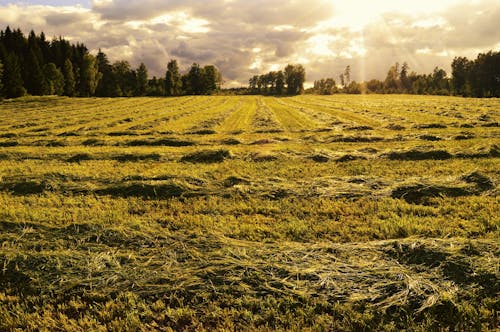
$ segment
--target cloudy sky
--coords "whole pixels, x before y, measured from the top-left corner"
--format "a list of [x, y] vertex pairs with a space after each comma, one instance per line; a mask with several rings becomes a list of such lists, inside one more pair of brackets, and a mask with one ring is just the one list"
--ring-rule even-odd
[[113, 60], [129, 60], [135, 67], [141, 62], [146, 63], [151, 75], [163, 75], [169, 58], [178, 59], [182, 69], [186, 69], [194, 62], [217, 65], [223, 74], [227, 86], [246, 85], [252, 75], [282, 68], [288, 63], [300, 63], [305, 66], [308, 82], [324, 77], [337, 77], [346, 65], [351, 65], [353, 80], [376, 78], [383, 79], [390, 64], [406, 61], [413, 71], [429, 73], [436, 65], [450, 71], [449, 66], [454, 56], [466, 56], [473, 59], [480, 51], [500, 50], [500, 0], [291, 0], [287, 1], [265, 0], [42, 0], [21, 1], [0, 0], [0, 30], [8, 26], [21, 28], [26, 34], [32, 29], [38, 33], [43, 30], [48, 37], [61, 36], [74, 42], [84, 42], [94, 53], [100, 48]]

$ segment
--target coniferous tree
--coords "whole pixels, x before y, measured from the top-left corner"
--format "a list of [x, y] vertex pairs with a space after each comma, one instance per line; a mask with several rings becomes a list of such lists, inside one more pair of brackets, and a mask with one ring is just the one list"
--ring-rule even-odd
[[0, 62], [0, 101], [3, 97], [3, 65], [1, 61]]
[[32, 95], [42, 95], [45, 90], [44, 82], [45, 82], [42, 68], [39, 62], [34, 50], [30, 50], [25, 61], [25, 70], [24, 81], [27, 92]]
[[401, 68], [399, 75], [399, 79], [402, 91], [400, 92], [404, 92], [407, 93], [411, 91], [411, 82], [409, 77], [408, 74], [409, 67], [407, 63], [405, 62], [404, 62]]
[[65, 60], [63, 68], [64, 86], [64, 95], [71, 97], [75, 96], [75, 84], [76, 84], [73, 70], [73, 66], [70, 59], [69, 58]]
[[104, 54], [100, 49], [96, 57], [98, 66], [98, 69], [102, 76], [100, 80], [96, 89], [96, 96], [105, 97], [115, 97], [119, 95], [118, 93], [117, 84], [114, 75], [112, 66], [109, 61], [105, 53]]
[[136, 88], [136, 95], [139, 96], [145, 96], [147, 92], [148, 84], [148, 72], [146, 67], [144, 63], [141, 63], [136, 72], [137, 81]]
[[283, 71], [281, 71], [281, 70], [277, 72], [276, 77], [276, 85], [275, 83], [276, 89], [276, 93], [277, 95], [281, 95], [284, 93], [285, 77]]
[[5, 60], [3, 78], [4, 92], [4, 96], [8, 98], [15, 98], [20, 97], [26, 94], [26, 90], [23, 86], [23, 82], [21, 73], [21, 69], [18, 57], [15, 54], [11, 53], [6, 56]]

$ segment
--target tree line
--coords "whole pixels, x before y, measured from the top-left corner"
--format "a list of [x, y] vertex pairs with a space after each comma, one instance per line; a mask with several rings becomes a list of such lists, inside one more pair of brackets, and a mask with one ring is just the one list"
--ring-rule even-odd
[[[28, 94], [33, 95], [58, 95], [88, 97], [92, 96], [107, 97], [204, 95], [216, 93], [221, 89], [222, 75], [214, 65], [201, 66], [195, 62], [186, 73], [181, 74], [176, 60], [169, 60], [164, 77], [149, 78], [146, 65], [142, 62], [137, 68], [133, 68], [128, 61], [120, 61], [110, 62], [105, 54], [100, 49], [96, 56], [92, 55], [84, 44], [79, 43], [73, 44], [61, 37], [48, 41], [42, 31], [38, 36], [32, 30], [26, 38], [20, 29], [12, 30], [8, 27], [0, 32], [0, 97], [14, 98]], [[500, 97], [500, 52], [489, 51], [478, 55], [476, 59], [470, 60], [465, 57], [455, 57], [451, 65], [452, 71], [450, 78], [443, 69], [436, 67], [430, 74], [418, 74], [410, 69], [407, 63], [391, 65], [384, 80], [373, 79], [359, 83], [351, 80], [351, 67], [347, 66], [338, 78], [338, 82], [333, 78], [326, 78], [314, 81], [313, 87], [305, 91], [304, 86], [306, 74], [304, 67], [299, 64], [290, 64], [281, 70], [250, 77], [248, 89], [237, 89], [236, 93], [242, 93], [272, 95], [294, 95], [304, 93], [326, 94], [343, 93], [394, 93], [456, 95], [468, 97]]]
[[146, 65], [142, 62], [137, 68], [133, 68], [128, 61], [118, 61], [111, 63], [105, 53], [100, 50], [96, 56], [92, 55], [83, 43], [72, 44], [61, 37], [48, 41], [43, 31], [37, 36], [33, 30], [26, 37], [20, 29], [13, 30], [8, 26], [5, 30], [0, 31], [0, 97], [14, 98], [26, 95], [57, 95], [85, 97], [95, 96], [104, 97], [157, 96], [173, 96], [197, 94], [211, 94], [219, 91], [222, 81], [222, 75], [215, 66], [209, 65], [202, 67], [195, 62], [186, 74], [181, 74], [176, 60], [172, 60], [168, 63], [166, 72], [164, 77], [149, 79]]
[[296, 95], [304, 92], [305, 70], [303, 66], [299, 64], [288, 64], [283, 70], [277, 71], [272, 71], [262, 75], [255, 75], [249, 79], [249, 87], [248, 92], [251, 94], [280, 95]]
[[314, 81], [314, 86], [305, 92], [309, 93], [322, 94], [326, 95], [338, 93], [358, 94], [365, 93], [374, 93], [389, 94], [398, 93], [444, 95], [455, 95], [467, 97], [500, 97], [500, 52], [489, 52], [479, 54], [475, 60], [470, 60], [465, 57], [455, 57], [451, 65], [452, 72], [449, 78], [445, 70], [435, 67], [431, 74], [418, 74], [410, 69], [406, 62], [400, 66], [398, 62], [390, 67], [384, 80], [373, 79], [359, 83], [350, 79], [351, 69], [348, 65], [339, 76], [340, 85], [332, 78], [326, 78]]

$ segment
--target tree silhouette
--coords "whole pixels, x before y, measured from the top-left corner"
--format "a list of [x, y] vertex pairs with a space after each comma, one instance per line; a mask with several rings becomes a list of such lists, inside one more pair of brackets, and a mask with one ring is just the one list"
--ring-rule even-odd
[[64, 95], [69, 96], [71, 97], [75, 95], [75, 81], [73, 69], [73, 66], [70, 59], [69, 58], [65, 60], [63, 68], [64, 86]]
[[139, 96], [145, 96], [147, 92], [148, 82], [148, 72], [146, 67], [144, 63], [141, 63], [137, 70], [137, 78], [136, 95]]
[[99, 73], [96, 58], [90, 54], [84, 54], [82, 66], [80, 72], [80, 95], [84, 97], [88, 97], [93, 96], [97, 87], [99, 81], [102, 75]]
[[15, 98], [20, 97], [26, 94], [26, 90], [23, 86], [23, 82], [21, 74], [21, 69], [20, 64], [18, 58], [15, 54], [11, 53], [6, 56], [5, 60], [3, 78], [4, 92], [4, 96], [8, 98]]
[[43, 95], [62, 95], [64, 92], [64, 77], [60, 70], [56, 66], [54, 63], [49, 63], [45, 65], [43, 70], [44, 74], [44, 88]]
[[176, 59], [170, 61], [167, 65], [167, 70], [165, 78], [165, 92], [167, 96], [177, 96], [182, 94], [182, 82], [181, 77]]

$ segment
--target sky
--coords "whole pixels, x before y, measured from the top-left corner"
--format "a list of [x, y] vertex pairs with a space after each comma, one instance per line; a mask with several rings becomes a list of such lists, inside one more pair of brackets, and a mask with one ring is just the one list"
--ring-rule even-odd
[[337, 80], [339, 75], [348, 64], [351, 68], [351, 78], [358, 81], [374, 78], [384, 79], [389, 67], [395, 63], [407, 62], [411, 70], [421, 73], [430, 73], [437, 66], [450, 72], [450, 64], [455, 56], [476, 57], [478, 53], [500, 49], [500, 0], [347, 0], [342, 1], [330, 0], [130, 0], [40, 0], [22, 1], [0, 0], [0, 30], [9, 25], [13, 28], [19, 28], [27, 34], [32, 29], [38, 34], [43, 30], [48, 38], [61, 36], [73, 42], [83, 42], [94, 54], [101, 48], [112, 61], [127, 60], [136, 68], [142, 61], [147, 65], [150, 75], [163, 76], [169, 59], [177, 59], [182, 70], [187, 70], [194, 61], [202, 65], [215, 64], [223, 74], [226, 88], [246, 85], [251, 76], [281, 69], [289, 63], [299, 63], [305, 66], [307, 83], [321, 78], [332, 77]]

